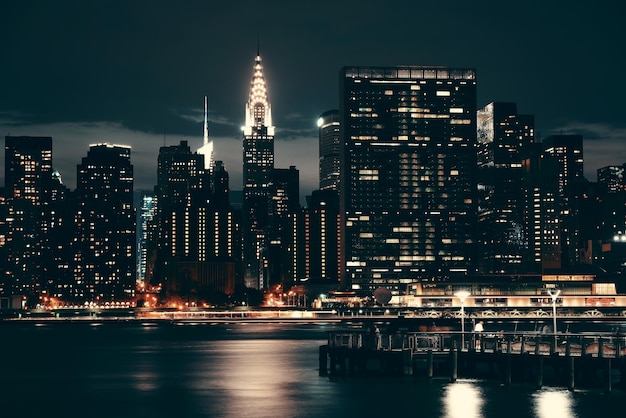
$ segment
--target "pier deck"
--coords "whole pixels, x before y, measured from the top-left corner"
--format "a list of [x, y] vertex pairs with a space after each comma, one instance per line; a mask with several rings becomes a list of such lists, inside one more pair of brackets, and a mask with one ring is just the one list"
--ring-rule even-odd
[[569, 387], [601, 387], [609, 393], [614, 384], [623, 384], [626, 379], [626, 337], [604, 333], [566, 334], [514, 333], [408, 332], [388, 334], [377, 334], [365, 331], [333, 331], [328, 333], [328, 343], [320, 347], [319, 370], [321, 375], [337, 376], [341, 375], [360, 376], [381, 374], [392, 375], [423, 375], [428, 377], [445, 376], [453, 381], [460, 377], [480, 377], [500, 379], [505, 385], [514, 382], [531, 382], [540, 387], [545, 384]]

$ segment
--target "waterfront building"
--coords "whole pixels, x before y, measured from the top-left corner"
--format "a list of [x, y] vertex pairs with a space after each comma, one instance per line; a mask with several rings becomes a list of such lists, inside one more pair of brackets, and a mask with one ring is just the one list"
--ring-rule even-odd
[[530, 264], [528, 246], [528, 239], [524, 217], [525, 198], [522, 181], [523, 177], [522, 162], [529, 145], [534, 142], [534, 117], [530, 115], [518, 115], [516, 103], [491, 103], [478, 111], [477, 116], [478, 132], [477, 136], [478, 180], [478, 210], [480, 246], [478, 265], [480, 273], [527, 273]]
[[319, 190], [331, 189], [338, 190], [340, 163], [340, 146], [341, 148], [340, 133], [339, 110], [335, 109], [321, 114], [318, 120], [319, 136]]
[[245, 123], [243, 129], [243, 247], [244, 277], [246, 286], [259, 289], [266, 289], [269, 283], [268, 270], [269, 233], [272, 207], [274, 164], [274, 138], [275, 128], [272, 124], [271, 106], [269, 101], [266, 83], [264, 75], [261, 57], [258, 53], [254, 65], [254, 70], [245, 111]]
[[378, 287], [388, 287], [393, 293], [403, 292], [407, 284], [419, 281], [446, 279], [452, 276], [465, 275], [475, 271], [476, 217], [476, 72], [472, 69], [435, 67], [402, 66], [398, 67], [344, 67], [340, 73], [340, 126], [342, 143], [340, 177], [341, 237], [345, 259], [343, 277], [344, 287], [370, 293]]
[[[0, 251], [3, 252], [0, 285], [3, 293], [28, 295], [30, 306], [38, 301], [38, 296], [48, 291], [56, 274], [57, 264], [55, 260], [59, 257], [59, 252], [66, 248], [65, 241], [67, 234], [59, 234], [67, 223], [65, 199], [67, 195], [67, 188], [62, 184], [60, 174], [52, 168], [52, 137], [5, 136], [5, 186], [3, 195], [1, 220], [3, 232], [0, 241]], [[58, 263], [60, 269], [67, 267], [67, 263]]]
[[76, 198], [78, 206], [75, 217], [76, 228], [74, 269], [75, 285], [70, 291], [76, 299], [87, 301], [128, 301], [134, 298], [136, 283], [136, 222], [133, 201], [133, 189], [134, 175], [131, 160], [131, 147], [106, 143], [91, 144], [87, 155], [77, 167], [77, 181]]

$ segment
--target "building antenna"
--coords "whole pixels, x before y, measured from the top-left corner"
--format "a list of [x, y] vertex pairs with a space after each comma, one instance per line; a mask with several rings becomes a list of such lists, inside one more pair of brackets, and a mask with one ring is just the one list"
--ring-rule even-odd
[[261, 28], [257, 27], [257, 56], [260, 56], [260, 29]]

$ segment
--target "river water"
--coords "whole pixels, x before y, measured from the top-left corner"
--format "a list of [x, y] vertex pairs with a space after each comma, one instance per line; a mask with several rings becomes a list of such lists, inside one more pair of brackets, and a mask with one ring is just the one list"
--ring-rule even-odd
[[415, 376], [383, 378], [377, 377], [332, 379], [318, 375], [318, 348], [325, 343], [326, 332], [336, 328], [338, 324], [268, 323], [191, 324], [124, 322], [45, 322], [23, 321], [18, 323], [0, 323], [0, 417], [131, 417], [135, 418], [196, 417], [437, 417], [460, 418], [483, 417], [585, 417], [623, 416], [626, 409], [626, 394], [618, 388], [607, 394], [597, 391], [569, 391], [564, 388], [544, 388], [539, 390], [527, 385], [503, 386], [493, 381], [460, 379], [454, 384], [443, 378], [430, 379]]

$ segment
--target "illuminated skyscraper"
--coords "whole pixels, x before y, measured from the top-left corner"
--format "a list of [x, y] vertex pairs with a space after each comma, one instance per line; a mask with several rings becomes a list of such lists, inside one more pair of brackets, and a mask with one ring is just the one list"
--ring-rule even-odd
[[0, 246], [4, 255], [0, 273], [2, 277], [0, 284], [5, 293], [15, 293], [36, 297], [48, 291], [50, 280], [56, 277], [56, 262], [59, 248], [63, 247], [62, 241], [68, 236], [58, 234], [66, 219], [61, 219], [61, 212], [67, 206], [62, 203], [66, 195], [66, 189], [60, 181], [60, 176], [52, 168], [52, 137], [18, 137], [6, 136], [5, 141], [5, 198], [2, 203], [4, 232], [0, 238]]
[[80, 300], [95, 301], [133, 300], [136, 283], [136, 223], [133, 202], [133, 166], [131, 162], [131, 148], [127, 146], [102, 143], [90, 146], [87, 155], [77, 167], [77, 185], [76, 194], [78, 205], [75, 221], [78, 232], [76, 248], [76, 265], [74, 275], [76, 279], [74, 296]]
[[491, 103], [478, 111], [478, 210], [480, 234], [479, 269], [481, 273], [527, 273], [531, 259], [528, 248], [528, 237], [524, 220], [525, 195], [523, 191], [523, 178], [522, 161], [529, 147], [534, 141], [534, 117], [530, 115], [518, 115], [516, 103]]
[[340, 137], [339, 110], [330, 110], [320, 115], [318, 120], [319, 134], [319, 186], [320, 190], [331, 189], [338, 190], [340, 162], [340, 148], [341, 144]]
[[474, 272], [474, 247], [476, 240], [476, 77], [474, 69], [404, 66], [400, 67], [344, 67], [340, 74], [340, 114], [341, 136], [340, 201], [345, 255], [344, 286], [370, 293], [379, 286], [386, 286], [395, 293], [404, 291], [408, 283], [424, 280], [442, 279]]
[[557, 201], [558, 209], [556, 219], [559, 224], [561, 253], [561, 268], [568, 268], [580, 262], [580, 251], [584, 244], [580, 241], [581, 217], [580, 207], [585, 188], [583, 146], [583, 139], [581, 135], [553, 135], [542, 140], [543, 148], [542, 159], [551, 161], [552, 166], [555, 167], [555, 176], [552, 180], [556, 185]]
[[203, 145], [196, 152], [204, 156], [204, 169], [208, 172], [213, 171], [214, 161], [214, 147], [212, 139], [209, 138], [208, 110], [208, 99], [205, 95], [204, 100], [204, 119], [203, 130], [204, 134], [203, 139]]
[[184, 298], [188, 301], [192, 298], [207, 301], [209, 292], [233, 293], [235, 285], [234, 246], [233, 232], [235, 228], [232, 211], [228, 201], [228, 176], [221, 162], [215, 163], [213, 183], [209, 172], [205, 170], [204, 155], [192, 153], [187, 141], [181, 141], [179, 145], [161, 147], [158, 158], [158, 181], [155, 191], [158, 206], [154, 216], [157, 227], [156, 246], [156, 260], [151, 280], [153, 285], [161, 284], [167, 298]]
[[268, 97], [260, 54], [256, 56], [254, 67], [254, 71], [245, 112], [245, 124], [243, 128], [243, 194], [243, 246], [244, 278], [246, 286], [262, 289], [268, 286], [267, 272], [268, 230], [270, 226], [271, 199], [273, 191], [274, 153], [274, 127], [272, 123], [271, 108]]

